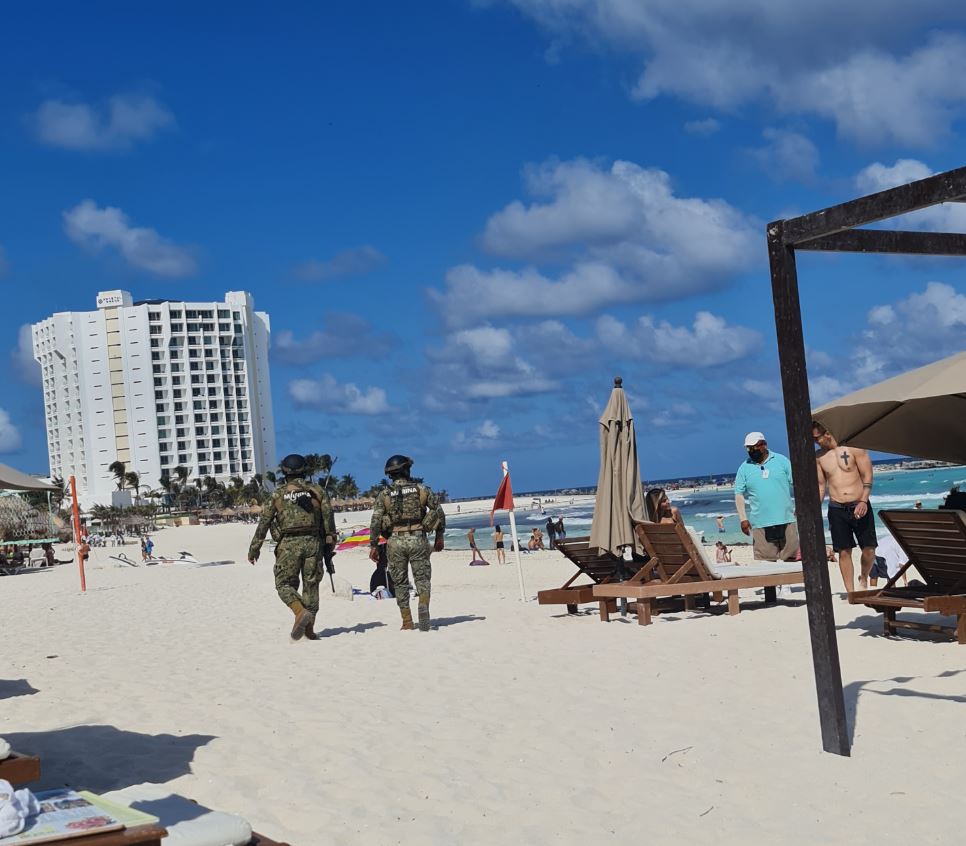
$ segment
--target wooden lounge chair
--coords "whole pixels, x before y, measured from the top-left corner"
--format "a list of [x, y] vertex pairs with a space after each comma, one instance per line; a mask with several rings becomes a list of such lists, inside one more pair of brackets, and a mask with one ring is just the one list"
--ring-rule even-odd
[[750, 565], [716, 565], [707, 559], [701, 546], [680, 523], [659, 524], [641, 523], [634, 528], [651, 559], [632, 581], [617, 583], [602, 583], [592, 587], [593, 597], [599, 601], [601, 620], [608, 621], [614, 599], [623, 597], [636, 600], [638, 621], [642, 625], [650, 625], [654, 603], [663, 597], [684, 597], [686, 610], [692, 608], [697, 597], [708, 594], [721, 598], [727, 593], [728, 614], [740, 614], [739, 589], [764, 588], [766, 603], [777, 602], [776, 586], [802, 583], [804, 579], [801, 563], [760, 562]]
[[32, 781], [39, 779], [41, 774], [40, 759], [36, 757], [20, 754], [12, 751], [7, 758], [0, 760], [0, 778], [11, 783], [15, 788]]
[[[619, 567], [635, 569], [638, 565], [631, 562], [626, 562], [609, 552], [602, 553], [596, 548], [589, 548], [589, 536], [584, 536], [555, 541], [555, 547], [579, 569], [560, 588], [538, 591], [538, 603], [545, 605], [561, 604], [567, 606], [568, 612], [576, 614], [578, 605], [595, 601], [593, 590], [595, 585], [608, 583], [616, 579]], [[590, 583], [573, 584], [581, 575], [591, 579]]]
[[[861, 604], [883, 613], [885, 634], [893, 635], [901, 628], [943, 633], [954, 637], [959, 644], [966, 644], [966, 513], [955, 510], [907, 510], [880, 511], [879, 515], [900, 546], [908, 556], [908, 563], [880, 589], [853, 592], [848, 599], [851, 604]], [[929, 624], [896, 619], [896, 613], [904, 608], [956, 617], [955, 625]], [[915, 566], [925, 585], [900, 587], [896, 583], [910, 566]]]
[[[74, 837], [64, 840], [49, 841], [53, 844], [64, 842], [74, 846], [144, 846], [161, 846], [161, 841], [169, 834], [163, 821], [159, 824], [139, 825], [118, 831], [99, 833], [88, 836]], [[12, 752], [7, 758], [0, 760], [0, 778], [8, 781], [15, 787], [40, 779], [41, 763], [39, 758]], [[288, 846], [288, 844], [273, 840], [253, 831], [248, 846]], [[169, 825], [179, 821], [176, 817]]]

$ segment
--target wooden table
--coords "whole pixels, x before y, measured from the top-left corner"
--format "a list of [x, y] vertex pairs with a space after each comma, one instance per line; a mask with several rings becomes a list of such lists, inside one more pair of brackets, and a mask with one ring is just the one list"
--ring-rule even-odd
[[8, 757], [0, 761], [0, 778], [9, 782], [15, 787], [39, 779], [41, 774], [40, 762], [39, 758], [12, 752]]
[[158, 824], [150, 824], [130, 827], [120, 830], [54, 840], [44, 842], [50, 846], [61, 844], [65, 846], [133, 846], [138, 843], [142, 846], [161, 846], [161, 839], [167, 836], [167, 830]]

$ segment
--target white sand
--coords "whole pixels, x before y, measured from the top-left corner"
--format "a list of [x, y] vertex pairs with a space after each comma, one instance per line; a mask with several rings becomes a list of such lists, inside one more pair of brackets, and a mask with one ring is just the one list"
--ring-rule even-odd
[[[88, 568], [88, 593], [80, 595], [74, 567], [1, 579], [4, 646], [0, 664], [0, 732], [18, 748], [43, 755], [46, 787], [65, 783], [105, 790], [151, 780], [211, 806], [245, 815], [261, 832], [300, 846], [319, 844], [670, 843], [946, 843], [961, 840], [966, 647], [922, 639], [884, 640], [873, 612], [836, 601], [846, 697], [855, 736], [851, 759], [821, 753], [804, 605], [752, 606], [735, 618], [698, 612], [661, 615], [646, 629], [625, 618], [603, 625], [594, 613], [568, 618], [561, 609], [518, 602], [515, 567], [467, 567], [467, 552], [434, 556], [434, 614], [441, 627], [432, 633], [401, 632], [395, 603], [333, 598], [324, 584], [320, 623], [327, 636], [318, 642], [289, 643], [290, 614], [273, 592], [270, 550], [255, 568], [243, 562], [252, 527], [234, 525], [163, 530], [156, 535], [158, 550], [188, 549], [199, 557], [236, 559], [236, 565], [207, 568]], [[564, 558], [549, 552], [525, 556], [528, 591], [559, 585], [573, 572]], [[338, 576], [367, 587], [371, 566], [362, 550], [337, 555]], [[93, 564], [113, 551], [98, 549]]]

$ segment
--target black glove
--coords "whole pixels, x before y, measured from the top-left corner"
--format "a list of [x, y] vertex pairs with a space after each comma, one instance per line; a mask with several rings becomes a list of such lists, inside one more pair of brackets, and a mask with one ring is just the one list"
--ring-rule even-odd
[[335, 554], [334, 546], [330, 545], [324, 545], [323, 558], [326, 571], [331, 575], [335, 573], [333, 558]]

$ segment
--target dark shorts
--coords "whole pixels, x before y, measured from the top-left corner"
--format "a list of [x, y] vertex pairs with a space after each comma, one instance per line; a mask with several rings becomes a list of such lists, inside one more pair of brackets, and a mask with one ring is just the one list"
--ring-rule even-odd
[[871, 578], [879, 579], [880, 578], [889, 579], [889, 573], [885, 558], [876, 555], [873, 565], [869, 574]]
[[863, 518], [855, 519], [854, 510], [857, 503], [844, 503], [830, 502], [827, 517], [834, 551], [850, 550], [857, 545], [861, 548], [875, 548], [878, 544], [873, 513], [870, 506]]
[[502, 541], [497, 541], [496, 544], [496, 549], [504, 549], [504, 542]]

